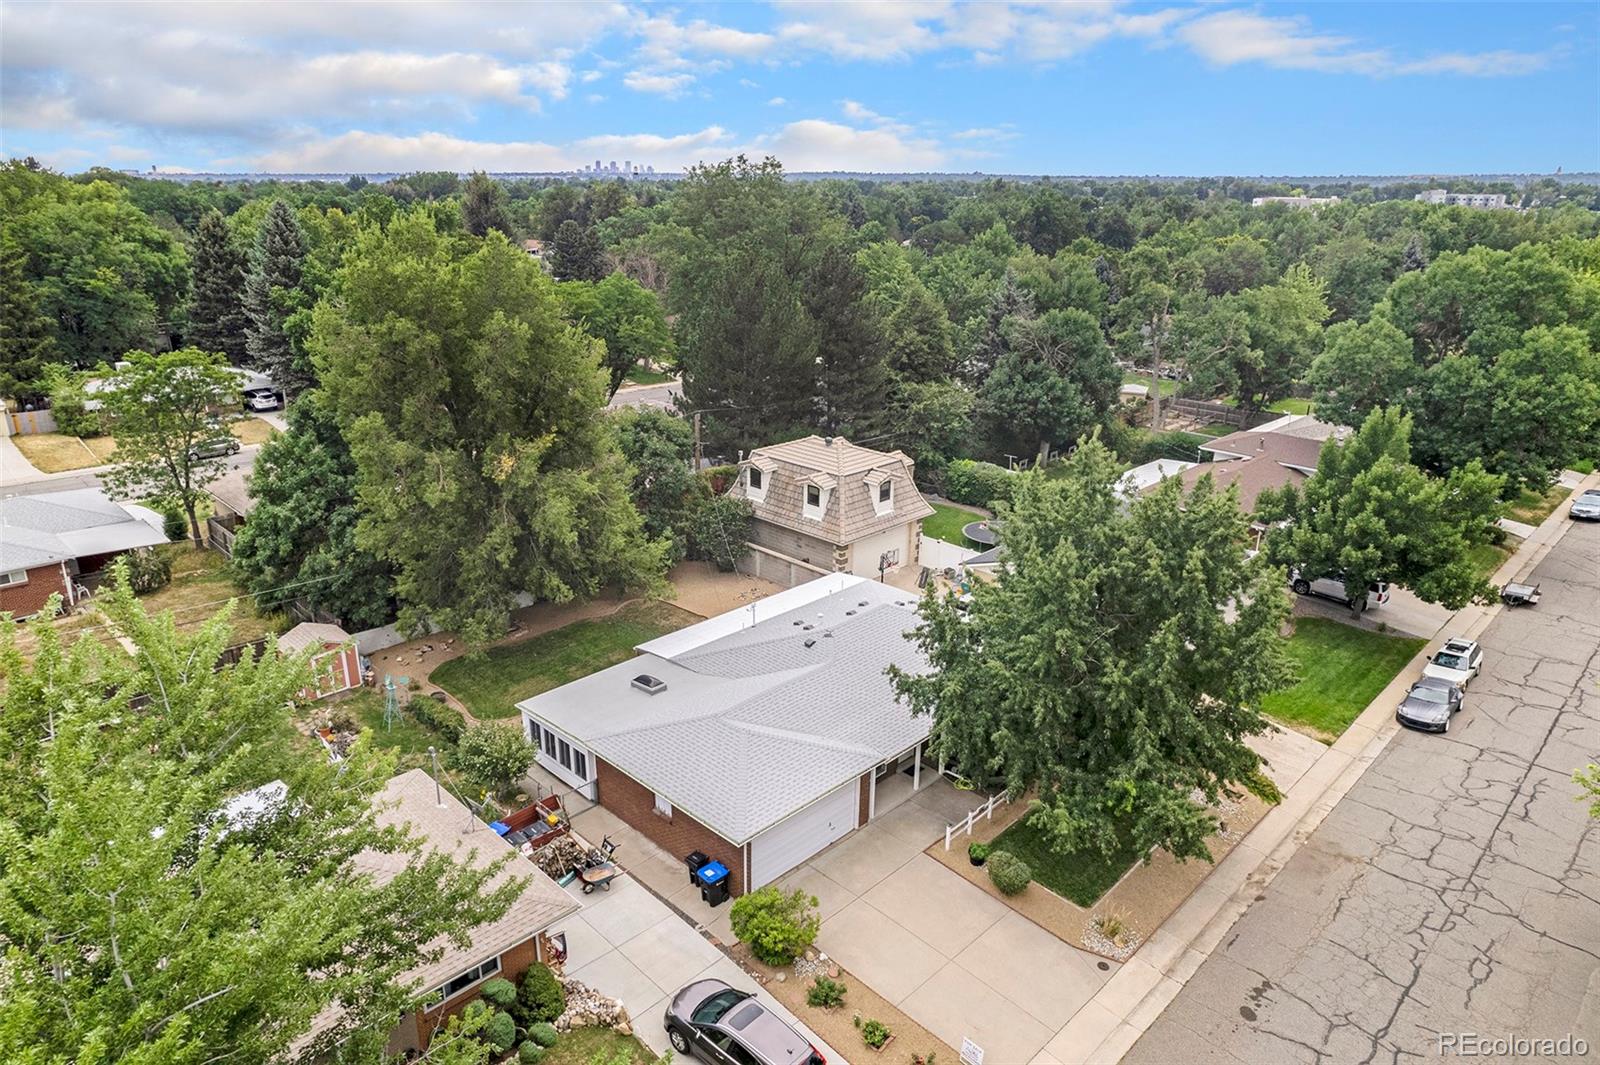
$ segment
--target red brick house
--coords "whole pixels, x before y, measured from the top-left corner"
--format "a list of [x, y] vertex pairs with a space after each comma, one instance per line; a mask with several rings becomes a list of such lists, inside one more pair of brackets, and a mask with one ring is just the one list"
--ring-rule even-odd
[[53, 593], [61, 596], [64, 609], [70, 609], [96, 585], [101, 574], [117, 555], [168, 542], [160, 515], [145, 507], [112, 501], [100, 489], [82, 489], [34, 495], [11, 496], [0, 500], [0, 611], [21, 620], [42, 610]]
[[916, 625], [916, 595], [862, 577], [835, 573], [638, 646], [639, 657], [519, 703], [526, 736], [539, 745], [538, 764], [582, 794], [598, 802], [674, 856], [701, 852], [727, 866], [734, 895], [769, 883], [869, 821], [923, 783], [923, 748], [932, 722], [896, 699], [885, 670], [891, 663], [913, 673], [927, 668], [925, 657], [907, 635]]

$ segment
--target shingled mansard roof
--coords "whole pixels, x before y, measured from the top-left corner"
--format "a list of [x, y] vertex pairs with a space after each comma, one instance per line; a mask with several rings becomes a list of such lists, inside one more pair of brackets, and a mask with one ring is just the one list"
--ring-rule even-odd
[[[912, 460], [901, 451], [881, 452], [850, 443], [842, 437], [825, 438], [816, 435], [753, 450], [741, 465], [746, 468], [756, 466], [767, 476], [763, 501], [751, 500], [756, 518], [843, 545], [924, 518], [935, 512], [914, 486]], [[831, 493], [820, 522], [803, 515], [805, 485], [815, 484]], [[892, 510], [880, 515], [874, 506], [878, 486], [884, 478], [893, 481]], [[744, 476], [729, 491], [744, 494]]]
[[[927, 670], [926, 660], [907, 634], [916, 626], [916, 595], [856, 576], [835, 573], [639, 646], [640, 657], [521, 702], [522, 710], [585, 744], [592, 752], [728, 840], [741, 844], [832, 790], [926, 738], [931, 721], [897, 700], [885, 669], [892, 664], [914, 673]], [[665, 681], [665, 688], [652, 695], [632, 685], [641, 673]]]

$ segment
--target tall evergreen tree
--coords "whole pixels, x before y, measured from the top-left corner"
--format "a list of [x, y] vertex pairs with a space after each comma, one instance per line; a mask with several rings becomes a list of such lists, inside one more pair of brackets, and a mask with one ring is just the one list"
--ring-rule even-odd
[[256, 367], [273, 378], [275, 384], [289, 396], [296, 395], [313, 381], [310, 366], [285, 327], [287, 318], [298, 308], [303, 296], [300, 290], [307, 248], [305, 236], [294, 212], [284, 201], [276, 200], [263, 221], [245, 291], [245, 305], [248, 315], [247, 352]]
[[1032, 296], [1020, 284], [1014, 271], [1007, 268], [1000, 282], [995, 289], [985, 313], [983, 330], [967, 360], [965, 375], [972, 385], [981, 385], [1010, 348], [1004, 324], [1009, 319], [1031, 319], [1036, 315]]
[[249, 321], [244, 304], [247, 264], [246, 254], [234, 244], [231, 233], [221, 213], [212, 209], [202, 217], [197, 228], [191, 256], [191, 300], [187, 338], [191, 346], [207, 351], [221, 352], [233, 366], [247, 363]]
[[482, 171], [471, 173], [464, 189], [461, 207], [464, 228], [474, 236], [482, 237], [492, 230], [497, 230], [510, 237], [514, 236], [514, 231], [505, 207], [504, 193], [499, 183]]
[[830, 435], [864, 437], [880, 426], [887, 405], [890, 377], [886, 361], [886, 347], [880, 323], [872, 305], [866, 298], [866, 277], [850, 253], [841, 243], [824, 249], [803, 291], [806, 310], [817, 326], [817, 425]]
[[43, 389], [42, 377], [45, 366], [52, 360], [55, 351], [52, 324], [41, 312], [37, 286], [26, 277], [24, 250], [8, 234], [0, 245], [0, 396], [22, 396]]
[[594, 228], [569, 219], [560, 224], [555, 233], [551, 251], [552, 268], [557, 280], [600, 281], [608, 272], [604, 251]]

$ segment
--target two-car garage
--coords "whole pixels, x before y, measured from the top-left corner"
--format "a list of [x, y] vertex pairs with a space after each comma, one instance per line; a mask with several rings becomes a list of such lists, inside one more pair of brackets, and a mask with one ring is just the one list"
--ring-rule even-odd
[[750, 843], [750, 889], [758, 888], [777, 879], [858, 827], [860, 785], [858, 779], [853, 779], [753, 838]]

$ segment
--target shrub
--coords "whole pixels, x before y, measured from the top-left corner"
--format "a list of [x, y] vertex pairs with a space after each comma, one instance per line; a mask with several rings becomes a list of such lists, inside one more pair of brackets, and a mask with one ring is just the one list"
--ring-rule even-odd
[[515, 1010], [520, 1021], [527, 1027], [554, 1021], [563, 1013], [566, 1007], [564, 990], [550, 969], [542, 963], [535, 963], [527, 972], [521, 985]]
[[712, 561], [721, 572], [731, 572], [746, 552], [746, 543], [750, 539], [753, 510], [747, 499], [731, 496], [707, 496], [696, 503], [686, 522], [687, 550], [691, 559]]
[[87, 410], [87, 394], [84, 387], [87, 375], [69, 370], [57, 363], [46, 368], [42, 381], [50, 400], [51, 409], [58, 431], [66, 435], [82, 437], [101, 435], [101, 425], [99, 413]]
[[729, 914], [732, 930], [739, 940], [748, 944], [755, 955], [770, 966], [788, 965], [814, 941], [821, 923], [814, 910], [818, 900], [799, 889], [787, 894], [770, 885], [736, 899]]
[[831, 1009], [843, 1004], [847, 990], [847, 986], [824, 975], [818, 975], [806, 993], [807, 1004], [814, 1007]]
[[144, 550], [131, 552], [126, 555], [126, 570], [129, 587], [137, 595], [147, 594], [167, 585], [171, 581], [172, 562], [166, 554]]
[[464, 721], [459, 713], [445, 704], [437, 702], [430, 698], [410, 700], [409, 708], [414, 717], [424, 725], [436, 731], [445, 742], [453, 746], [460, 740], [464, 727]]
[[1005, 895], [1016, 895], [1024, 890], [1032, 880], [1031, 869], [1025, 862], [1006, 851], [995, 851], [989, 857], [987, 863], [988, 874], [995, 887]]
[[523, 1065], [537, 1065], [544, 1055], [545, 1049], [531, 1039], [522, 1043], [518, 1051], [519, 1062]]
[[460, 736], [455, 756], [457, 763], [466, 775], [479, 785], [499, 793], [505, 793], [519, 781], [533, 763], [537, 749], [526, 740], [519, 729], [489, 722], [482, 722], [468, 727]]
[[189, 537], [189, 528], [186, 517], [178, 507], [168, 505], [161, 510], [163, 521], [163, 534], [171, 541], [181, 541]]
[[950, 462], [945, 471], [946, 496], [954, 502], [990, 508], [999, 502], [1009, 502], [1014, 490], [1015, 476], [1005, 469], [991, 463], [962, 459]]
[[974, 842], [969, 845], [968, 850], [969, 858], [973, 861], [981, 864], [986, 861], [990, 853], [990, 845], [982, 842]]
[[502, 1052], [509, 1051], [516, 1041], [516, 1026], [511, 1014], [495, 1011], [482, 1030], [482, 1038], [497, 1051]]
[[875, 1019], [863, 1021], [857, 1016], [855, 1023], [867, 1045], [875, 1049], [881, 1049], [888, 1041], [892, 1034], [891, 1030], [881, 1022]]
[[529, 1038], [543, 1048], [547, 1048], [555, 1046], [559, 1039], [559, 1034], [557, 1030], [552, 1024], [541, 1022], [531, 1026], [529, 1030]]
[[501, 978], [495, 978], [486, 982], [480, 990], [482, 998], [499, 1009], [509, 1009], [515, 1002], [517, 998], [517, 988], [511, 981]]

